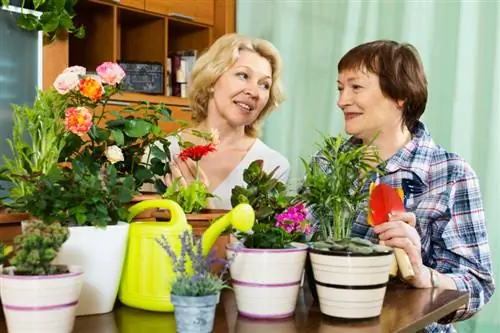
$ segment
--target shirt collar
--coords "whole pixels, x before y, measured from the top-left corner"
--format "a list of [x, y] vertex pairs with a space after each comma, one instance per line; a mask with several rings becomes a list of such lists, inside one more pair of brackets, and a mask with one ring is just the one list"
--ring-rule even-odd
[[[428, 177], [431, 161], [433, 157], [433, 150], [437, 147], [424, 124], [418, 121], [412, 132], [412, 140], [399, 150], [379, 167], [387, 173], [393, 173], [400, 170], [404, 170], [415, 174], [423, 183], [428, 185]], [[362, 142], [352, 136], [348, 142], [348, 147], [357, 145]]]
[[395, 172], [401, 169], [415, 174], [422, 182], [428, 185], [428, 178], [431, 161], [433, 157], [433, 152], [436, 146], [430, 134], [423, 123], [418, 122], [412, 132], [412, 140], [399, 150], [385, 162], [385, 171], [391, 173]]

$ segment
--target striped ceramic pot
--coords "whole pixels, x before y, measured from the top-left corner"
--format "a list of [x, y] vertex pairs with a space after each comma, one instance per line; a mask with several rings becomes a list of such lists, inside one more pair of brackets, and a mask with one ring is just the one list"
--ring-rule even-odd
[[5, 268], [0, 275], [1, 296], [3, 309], [7, 324], [8, 332], [13, 333], [19, 332], [28, 333], [67, 333], [73, 331], [75, 313], [83, 281], [82, 269], [77, 266], [68, 266], [70, 273], [44, 276], [25, 276], [11, 275], [14, 269], [10, 267]]
[[[261, 249], [237, 248], [237, 253], [230, 267], [230, 272], [238, 310], [239, 314], [246, 317], [264, 319], [276, 319], [289, 317], [294, 314], [299, 288], [308, 248], [306, 244], [294, 243], [290, 248], [282, 249]], [[227, 253], [228, 259], [232, 257], [237, 244], [232, 243], [227, 246]]]
[[390, 250], [383, 253], [362, 254], [349, 252], [321, 250], [310, 247], [309, 251], [315, 283], [321, 311], [324, 314], [335, 317], [353, 319], [359, 319], [370, 318], [379, 316], [381, 312], [394, 253]]

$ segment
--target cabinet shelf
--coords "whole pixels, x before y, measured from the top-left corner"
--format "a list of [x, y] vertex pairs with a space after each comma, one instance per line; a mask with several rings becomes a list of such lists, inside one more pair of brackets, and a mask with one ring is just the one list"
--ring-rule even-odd
[[117, 101], [132, 102], [145, 101], [187, 107], [189, 102], [184, 98], [169, 96], [166, 87], [170, 85], [168, 73], [169, 56], [185, 51], [196, 50], [198, 55], [206, 50], [220, 34], [234, 31], [232, 24], [234, 20], [234, 0], [123, 0], [119, 1], [107, 0], [79, 0], [76, 6], [75, 23], [86, 27], [86, 36], [82, 40], [70, 35], [69, 42], [69, 66], [78, 65], [86, 67], [88, 71], [94, 71], [97, 66], [105, 61], [143, 63], [160, 63], [163, 67], [163, 93], [158, 95], [127, 92], [116, 98]]
[[184, 107], [188, 107], [189, 105], [188, 100], [184, 98], [172, 96], [154, 95], [145, 94], [139, 93], [133, 93], [125, 92], [118, 95], [113, 96], [113, 100], [128, 102], [136, 102], [147, 101], [153, 103], [163, 103], [168, 105], [172, 105]]

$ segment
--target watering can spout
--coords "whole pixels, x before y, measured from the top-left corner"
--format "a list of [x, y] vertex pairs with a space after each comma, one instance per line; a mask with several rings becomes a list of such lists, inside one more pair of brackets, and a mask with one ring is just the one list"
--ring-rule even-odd
[[202, 239], [202, 251], [203, 255], [207, 255], [219, 236], [230, 226], [231, 226], [241, 232], [249, 233], [252, 229], [255, 221], [255, 210], [248, 204], [242, 203], [239, 204], [226, 214], [221, 217], [211, 225], [209, 227], [203, 234]]

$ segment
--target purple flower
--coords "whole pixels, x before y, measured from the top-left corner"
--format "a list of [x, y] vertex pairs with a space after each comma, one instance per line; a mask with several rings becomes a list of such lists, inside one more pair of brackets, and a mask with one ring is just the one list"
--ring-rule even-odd
[[276, 215], [276, 222], [275, 226], [284, 230], [288, 233], [292, 233], [297, 232], [302, 233], [306, 233], [310, 231], [309, 222], [307, 219], [307, 210], [303, 204], [300, 203], [296, 205], [289, 207], [282, 213]]

